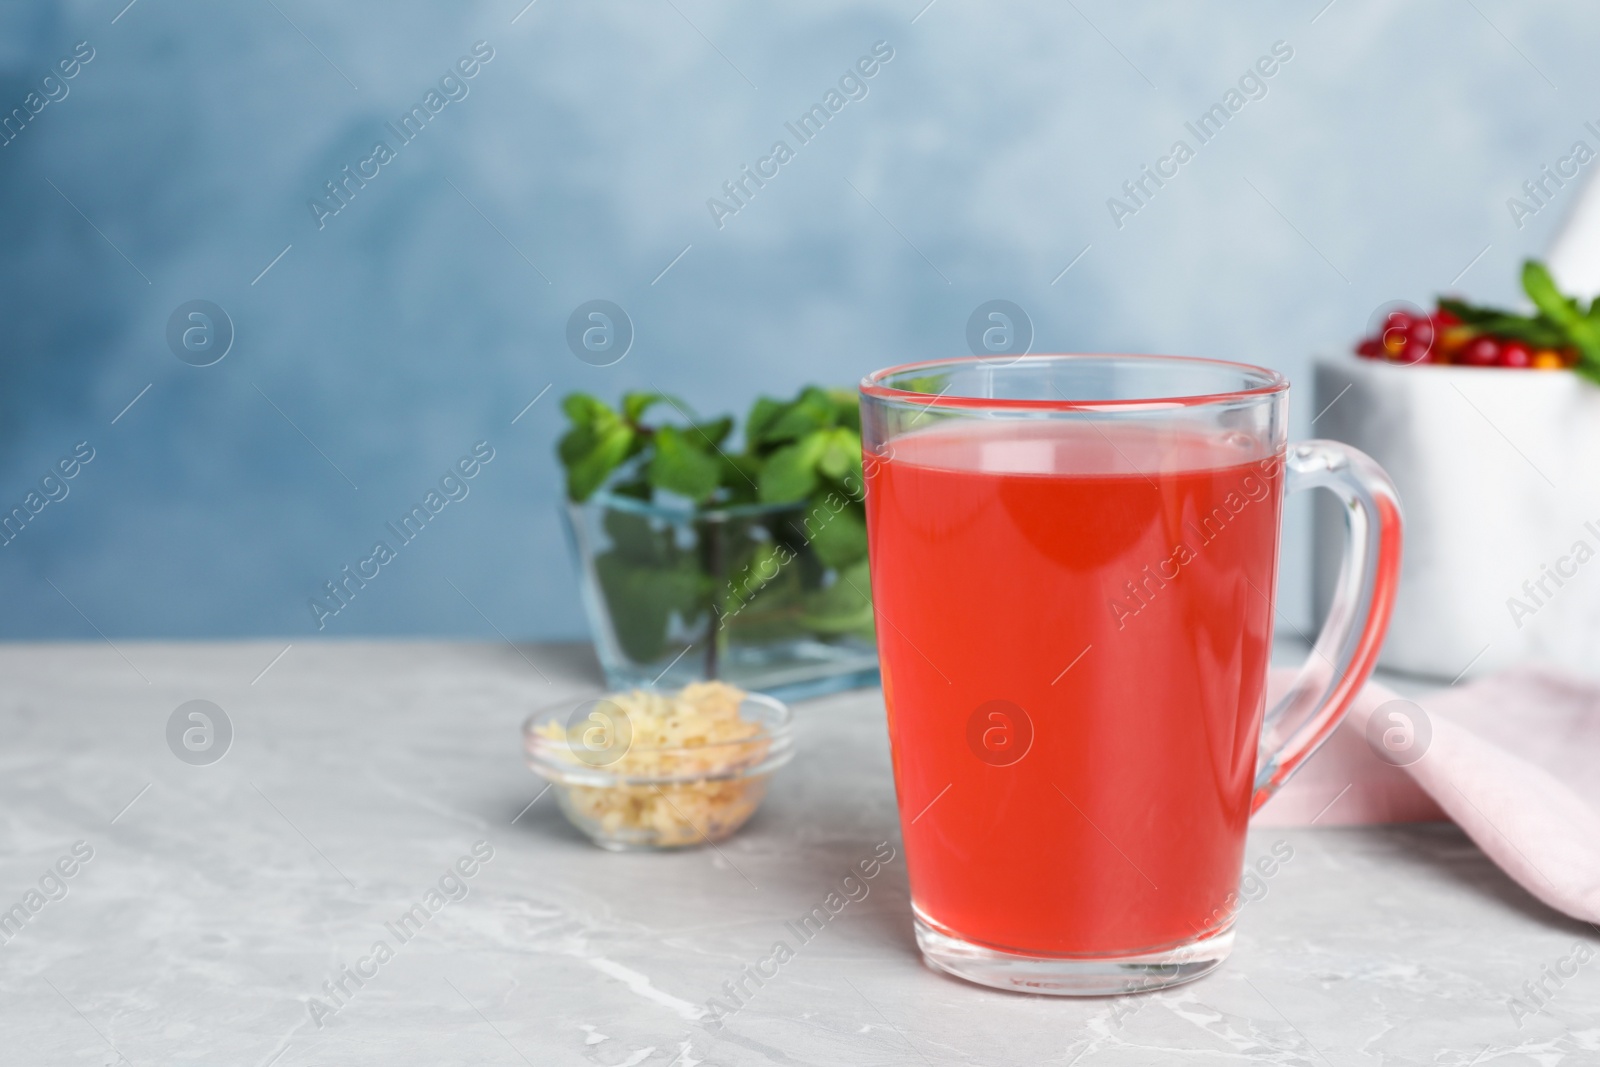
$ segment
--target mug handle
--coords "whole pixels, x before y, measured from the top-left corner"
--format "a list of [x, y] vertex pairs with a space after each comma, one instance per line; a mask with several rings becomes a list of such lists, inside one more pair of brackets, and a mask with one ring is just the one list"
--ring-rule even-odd
[[1285, 456], [1286, 493], [1324, 487], [1338, 496], [1346, 522], [1346, 549], [1325, 625], [1290, 690], [1265, 716], [1251, 806], [1252, 814], [1271, 798], [1334, 731], [1373, 670], [1390, 620], [1399, 579], [1402, 532], [1401, 510], [1394, 484], [1373, 459], [1349, 445], [1328, 440], [1311, 440], [1294, 445]]

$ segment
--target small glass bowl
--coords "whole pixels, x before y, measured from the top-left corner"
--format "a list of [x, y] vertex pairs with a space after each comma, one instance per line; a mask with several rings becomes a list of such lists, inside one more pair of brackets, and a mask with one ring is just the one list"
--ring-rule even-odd
[[[615, 694], [574, 697], [532, 714], [523, 725], [524, 745], [529, 768], [549, 782], [568, 821], [602, 847], [614, 851], [674, 849], [724, 840], [751, 818], [765, 796], [768, 779], [793, 756], [792, 711], [786, 704], [764, 694], [745, 693], [739, 705], [739, 718], [760, 728], [754, 734], [737, 740], [668, 747], [634, 747], [626, 713], [614, 702]], [[592, 747], [567, 740], [578, 725], [586, 726], [580, 737], [592, 742]], [[565, 736], [549, 735], [556, 726]]]

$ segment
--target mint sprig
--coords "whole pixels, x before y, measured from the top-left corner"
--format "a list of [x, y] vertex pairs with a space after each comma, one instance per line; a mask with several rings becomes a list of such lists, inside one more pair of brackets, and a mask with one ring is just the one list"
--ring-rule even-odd
[[1600, 296], [1586, 304], [1579, 300], [1561, 293], [1547, 267], [1541, 262], [1531, 259], [1524, 262], [1521, 277], [1524, 291], [1536, 309], [1530, 316], [1442, 297], [1438, 302], [1440, 308], [1454, 315], [1475, 333], [1521, 342], [1531, 347], [1550, 349], [1574, 349], [1579, 356], [1574, 371], [1600, 385]]
[[1537, 261], [1529, 260], [1524, 263], [1522, 278], [1524, 290], [1539, 310], [1540, 318], [1555, 325], [1564, 335], [1570, 345], [1578, 350], [1580, 357], [1576, 369], [1590, 379], [1600, 383], [1600, 298], [1591, 301], [1587, 308], [1582, 308], [1577, 300], [1560, 294], [1547, 268]]
[[[635, 474], [639, 482], [627, 487], [628, 495], [640, 495], [641, 487], [680, 496], [699, 506], [799, 501], [828, 486], [839, 487], [862, 471], [859, 412], [853, 392], [811, 386], [787, 402], [759, 397], [747, 415], [744, 448], [736, 452], [726, 447], [736, 425], [730, 416], [699, 422], [646, 422], [646, 415], [664, 401], [675, 415], [687, 408], [682, 402], [658, 393], [628, 392], [617, 409], [586, 393], [569, 394], [561, 405], [571, 424], [557, 446], [564, 467], [569, 500], [584, 502], [624, 467]], [[859, 497], [859, 482], [850, 493]]]

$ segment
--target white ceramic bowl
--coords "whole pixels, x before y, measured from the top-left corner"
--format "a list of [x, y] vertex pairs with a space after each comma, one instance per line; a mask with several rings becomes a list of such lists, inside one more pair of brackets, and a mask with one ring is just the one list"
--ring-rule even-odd
[[[1546, 660], [1591, 676], [1600, 676], [1600, 388], [1569, 372], [1422, 365], [1398, 366], [1352, 356], [1318, 361], [1315, 387], [1316, 435], [1346, 442], [1371, 455], [1389, 474], [1399, 489], [1405, 524], [1401, 583], [1381, 666], [1449, 681], [1529, 660]], [[1317, 494], [1315, 601], [1319, 617], [1326, 613], [1342, 550], [1344, 516], [1336, 503]]]

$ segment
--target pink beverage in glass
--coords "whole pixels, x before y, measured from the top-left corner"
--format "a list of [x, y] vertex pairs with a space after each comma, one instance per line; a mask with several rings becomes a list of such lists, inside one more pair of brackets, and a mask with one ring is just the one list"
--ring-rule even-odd
[[[1031, 357], [1005, 365], [965, 359], [880, 372], [863, 385], [873, 593], [900, 808], [920, 944], [932, 963], [981, 983], [1036, 992], [1103, 993], [1155, 988], [1204, 974], [1227, 955], [1249, 816], [1332, 729], [1372, 663], [1393, 594], [1400, 520], [1388, 482], [1359, 452], [1322, 442], [1284, 451], [1285, 382], [1272, 372], [1223, 363], [1138, 357]], [[1358, 518], [1343, 604], [1312, 665], [1282, 709], [1265, 708], [1284, 481], [1346, 493]], [[1279, 750], [1261, 755], [1264, 720]]]

